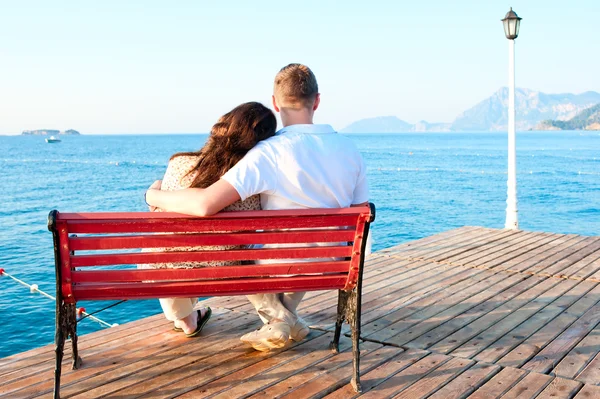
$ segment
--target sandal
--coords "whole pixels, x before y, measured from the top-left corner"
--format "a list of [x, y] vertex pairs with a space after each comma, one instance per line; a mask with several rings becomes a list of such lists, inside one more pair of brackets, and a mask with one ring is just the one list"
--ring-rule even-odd
[[186, 337], [191, 338], [197, 336], [202, 330], [210, 318], [212, 314], [212, 311], [210, 307], [207, 307], [204, 315], [202, 318], [201, 315], [202, 314], [201, 310], [197, 310], [198, 317], [197, 326], [196, 330], [190, 334], [186, 334]]

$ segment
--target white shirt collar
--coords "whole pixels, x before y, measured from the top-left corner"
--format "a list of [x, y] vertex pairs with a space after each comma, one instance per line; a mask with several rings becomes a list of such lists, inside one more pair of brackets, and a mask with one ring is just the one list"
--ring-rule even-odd
[[283, 128], [276, 132], [277, 135], [283, 134], [287, 132], [299, 133], [318, 134], [327, 134], [336, 133], [332, 126], [327, 124], [296, 124], [294, 125], [290, 125]]

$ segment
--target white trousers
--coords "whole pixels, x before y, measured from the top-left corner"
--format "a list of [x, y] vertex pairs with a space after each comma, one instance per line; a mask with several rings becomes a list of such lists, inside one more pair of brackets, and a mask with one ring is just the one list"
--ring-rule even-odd
[[296, 322], [298, 318], [297, 313], [297, 308], [305, 294], [305, 292], [294, 292], [295, 293], [260, 294], [248, 295], [247, 297], [257, 311], [260, 318], [266, 324], [274, 319], [281, 320], [292, 327]]
[[180, 320], [190, 315], [193, 311], [195, 306], [198, 302], [198, 298], [160, 298], [159, 301], [165, 315], [168, 320], [173, 321]]
[[[273, 319], [282, 320], [292, 327], [298, 319], [297, 313], [297, 309], [306, 292], [295, 292], [293, 293], [261, 294], [248, 295], [247, 297], [255, 308], [262, 321], [266, 324]], [[173, 321], [183, 319], [192, 313], [195, 306], [198, 302], [198, 298], [163, 298], [159, 300], [164, 313], [168, 320]], [[368, 234], [365, 255], [371, 254], [371, 233]], [[263, 264], [282, 262], [269, 260], [257, 262]], [[318, 261], [321, 259], [314, 259], [310, 260], [303, 260], [303, 262], [312, 261]], [[286, 245], [280, 245], [276, 247], [283, 247]]]

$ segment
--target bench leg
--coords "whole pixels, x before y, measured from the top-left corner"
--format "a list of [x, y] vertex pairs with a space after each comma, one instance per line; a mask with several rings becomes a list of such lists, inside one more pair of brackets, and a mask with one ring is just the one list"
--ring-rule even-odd
[[55, 370], [54, 393], [54, 399], [60, 399], [60, 384], [62, 369], [62, 362], [64, 355], [64, 348], [66, 339], [71, 336], [73, 352], [73, 357], [72, 368], [76, 369], [80, 367], [82, 362], [78, 354], [76, 328], [77, 324], [76, 319], [76, 304], [63, 304], [57, 304], [55, 340]]
[[72, 344], [72, 369], [77, 369], [82, 365], [82, 360], [78, 354], [78, 342], [77, 329], [76, 308], [76, 304], [68, 304], [65, 305], [67, 317], [67, 326], [68, 336], [70, 336]]
[[350, 293], [349, 304], [347, 311], [347, 316], [351, 329], [352, 334], [353, 354], [353, 376], [351, 382], [351, 384], [357, 393], [361, 393], [360, 376], [360, 344], [361, 322], [361, 293], [360, 286], [358, 286]]
[[339, 341], [341, 333], [342, 325], [346, 318], [346, 315], [350, 293], [339, 289], [338, 296], [338, 304], [334, 335], [333, 341], [330, 344], [330, 349], [335, 353], [339, 353]]
[[55, 370], [54, 374], [55, 378], [54, 385], [54, 399], [60, 399], [60, 383], [62, 368], [62, 363], [64, 352], [64, 346], [67, 333], [65, 330], [65, 320], [66, 314], [64, 304], [57, 304], [56, 322], [55, 339]]

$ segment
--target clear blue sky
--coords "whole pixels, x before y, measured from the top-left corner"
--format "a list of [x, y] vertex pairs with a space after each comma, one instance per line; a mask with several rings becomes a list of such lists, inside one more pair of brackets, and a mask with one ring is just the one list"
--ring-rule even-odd
[[323, 102], [315, 121], [333, 124], [338, 130], [359, 118], [392, 114], [408, 121], [450, 122], [461, 112], [495, 92], [507, 79], [507, 44], [500, 21], [511, 5], [523, 19], [517, 44], [517, 85], [550, 93], [600, 91], [600, 0], [575, 0], [569, 3], [555, 0], [483, 1], [479, 0], [365, 1], [121, 1], [30, 1], [0, 0], [0, 134], [16, 134], [25, 129], [50, 128], [62, 129], [73, 128], [85, 133], [135, 133], [206, 132], [220, 115], [241, 102], [254, 100], [269, 104], [273, 78], [279, 68], [293, 61], [308, 64], [317, 75]]

